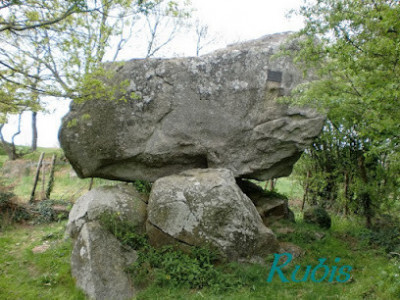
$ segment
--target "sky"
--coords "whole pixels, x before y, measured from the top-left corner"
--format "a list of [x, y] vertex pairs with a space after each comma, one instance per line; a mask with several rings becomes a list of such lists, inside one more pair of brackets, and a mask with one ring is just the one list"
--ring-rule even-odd
[[[269, 34], [288, 31], [295, 31], [301, 28], [302, 24], [302, 20], [296, 16], [289, 19], [286, 16], [290, 10], [298, 8], [301, 4], [303, 0], [191, 0], [194, 9], [193, 18], [198, 19], [204, 24], [208, 25], [210, 35], [215, 37], [215, 41], [209, 45], [207, 50], [211, 50], [225, 46], [225, 45], [257, 38]], [[59, 147], [58, 137], [58, 133], [61, 122], [61, 118], [69, 111], [69, 101], [65, 100], [58, 100], [46, 99], [46, 106], [47, 112], [38, 114], [38, 146], [43, 147]], [[173, 56], [177, 54], [191, 56], [195, 55], [195, 44], [188, 42], [188, 37], [182, 36], [162, 52], [162, 56]], [[15, 139], [15, 143], [19, 145], [31, 145], [31, 113], [24, 113], [22, 118], [21, 127], [21, 134]], [[17, 117], [11, 117], [8, 123], [3, 130], [3, 134], [7, 141], [11, 141], [11, 136], [16, 132], [17, 124]], [[128, 59], [144, 55], [137, 49], [127, 47], [128, 51], [123, 52], [121, 59]]]

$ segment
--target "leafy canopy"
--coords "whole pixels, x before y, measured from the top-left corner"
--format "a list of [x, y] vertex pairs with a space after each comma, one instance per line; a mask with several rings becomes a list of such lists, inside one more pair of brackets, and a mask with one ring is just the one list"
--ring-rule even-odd
[[[311, 180], [317, 181], [323, 179], [323, 190], [328, 191], [333, 200], [346, 190], [345, 203], [355, 202], [362, 207], [364, 214], [370, 216], [372, 208], [379, 208], [384, 201], [395, 200], [399, 185], [400, 131], [400, 8], [399, 1], [389, 0], [324, 0], [312, 1], [306, 0], [298, 12], [305, 20], [305, 27], [295, 35], [297, 42], [293, 48], [294, 52], [293, 59], [313, 80], [298, 87], [288, 101], [297, 104], [305, 104], [323, 111], [327, 113], [328, 121], [321, 136], [306, 153], [308, 168], [311, 173]], [[316, 178], [317, 170], [323, 174]], [[337, 184], [341, 180], [341, 188], [341, 192]]]

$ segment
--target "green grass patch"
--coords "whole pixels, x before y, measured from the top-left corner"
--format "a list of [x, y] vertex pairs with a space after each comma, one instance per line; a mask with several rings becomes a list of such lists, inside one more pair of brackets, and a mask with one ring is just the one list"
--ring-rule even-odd
[[0, 155], [0, 169], [2, 167], [4, 163], [8, 160], [8, 156], [4, 155]]
[[[359, 237], [366, 232], [358, 218], [346, 219], [334, 216], [331, 229], [325, 230], [298, 220], [296, 224], [289, 225], [296, 230], [291, 233], [278, 235], [280, 240], [297, 244], [305, 251], [304, 256], [294, 259], [283, 272], [288, 279], [296, 265], [301, 265], [299, 277], [308, 265], [316, 267], [319, 258], [327, 258], [326, 266], [352, 266], [351, 278], [347, 283], [329, 282], [314, 283], [309, 280], [299, 283], [282, 283], [276, 274], [270, 284], [267, 280], [274, 256], [265, 257], [265, 265], [230, 263], [215, 263], [214, 254], [206, 249], [197, 249], [192, 253], [185, 253], [166, 248], [159, 250], [142, 247], [137, 263], [128, 270], [133, 273], [136, 283], [143, 288], [137, 295], [137, 299], [308, 299], [398, 299], [400, 295], [400, 261], [395, 258], [389, 258], [383, 248], [372, 245]], [[55, 223], [48, 225], [41, 225], [25, 227], [18, 226], [0, 234], [0, 299], [85, 299], [82, 293], [75, 288], [74, 281], [70, 274], [70, 260], [71, 246], [70, 241], [63, 241], [64, 223]], [[46, 243], [50, 244], [50, 249], [43, 253], [33, 254], [32, 249], [36, 246]], [[315, 233], [326, 235], [321, 239], [316, 237]], [[341, 258], [339, 263], [334, 262], [334, 258]]]
[[64, 158], [64, 153], [62, 149], [60, 148], [46, 148], [39, 147], [36, 151], [32, 152], [29, 151], [29, 148], [22, 157], [23, 159], [27, 160], [38, 161], [41, 154], [41, 153], [45, 153], [45, 157], [49, 158], [53, 156], [51, 155], [55, 155], [59, 158]]
[[[82, 292], [75, 288], [75, 283], [70, 274], [70, 264], [71, 242], [62, 240], [61, 238], [64, 231], [64, 225], [56, 223], [50, 225], [30, 227], [19, 227], [12, 229], [0, 234], [0, 299], [63, 299], [77, 300], [85, 298]], [[48, 250], [43, 253], [33, 253], [32, 250], [35, 246], [41, 245], [47, 241], [50, 246]]]
[[[211, 287], [207, 287], [203, 289], [185, 289], [178, 287], [152, 285], [138, 295], [138, 299], [257, 299], [396, 299], [400, 298], [399, 267], [399, 260], [389, 259], [381, 249], [374, 249], [355, 240], [353, 230], [357, 230], [358, 224], [354, 226], [349, 222], [344, 222], [348, 227], [347, 231], [323, 230], [301, 222], [296, 226], [296, 233], [289, 234], [285, 240], [299, 243], [305, 251], [305, 255], [292, 261], [284, 273], [288, 279], [297, 264], [301, 266], [300, 275], [304, 274], [307, 265], [314, 267], [318, 265], [318, 258], [327, 258], [326, 265], [331, 267], [335, 265], [339, 266], [348, 265], [353, 267], [350, 280], [345, 283], [324, 281], [320, 283], [313, 283], [309, 278], [306, 282], [296, 283], [292, 282], [284, 283], [276, 275], [271, 283], [266, 282], [272, 262], [272, 258], [266, 259], [267, 265], [246, 265], [233, 263], [216, 267], [219, 271], [233, 283], [238, 283], [234, 288], [222, 291]], [[323, 239], [317, 240], [311, 234], [322, 231], [326, 235]], [[334, 258], [340, 258], [339, 264], [334, 262]], [[334, 219], [334, 223], [343, 221]], [[335, 227], [340, 229], [343, 224]]]
[[[319, 258], [327, 258], [326, 265], [352, 266], [351, 279], [345, 283], [324, 281], [320, 283], [314, 283], [309, 278], [306, 282], [296, 283], [284, 283], [275, 275], [273, 281], [268, 284], [267, 279], [274, 259], [273, 255], [264, 258], [265, 264], [227, 263], [217, 259], [215, 253], [208, 248], [197, 248], [189, 253], [174, 250], [170, 247], [155, 249], [148, 245], [146, 237], [132, 233], [135, 229], [128, 226], [122, 227], [110, 216], [105, 218], [103, 223], [124, 245], [138, 249], [139, 260], [127, 269], [132, 275], [137, 285], [141, 288], [136, 299], [277, 299], [400, 299], [400, 261], [398, 257], [389, 257], [387, 251], [396, 249], [399, 235], [397, 231], [385, 228], [373, 232], [364, 228], [364, 221], [356, 217], [344, 218], [336, 215], [332, 215], [332, 227], [328, 230], [304, 223], [298, 210], [294, 207], [297, 224], [285, 223], [281, 226], [291, 227], [295, 231], [284, 234], [277, 234], [279, 241], [293, 243], [304, 249], [304, 256], [294, 259], [284, 271], [284, 275], [289, 278], [296, 265], [301, 266], [299, 277], [308, 265], [316, 267]], [[85, 299], [83, 293], [76, 288], [70, 270], [71, 241], [63, 239], [65, 223], [53, 223], [32, 226], [12, 225], [2, 228], [0, 235], [0, 299]], [[74, 201], [89, 190], [90, 179], [79, 179], [68, 164], [60, 162], [56, 165], [55, 182], [51, 199], [58, 201]], [[34, 174], [30, 173], [19, 178], [4, 180], [4, 184], [14, 186], [13, 192], [23, 202], [28, 201], [32, 187]], [[287, 196], [290, 200], [303, 198], [303, 189], [289, 177], [277, 179], [276, 191]], [[53, 153], [62, 154], [59, 149], [39, 149], [36, 153], [25, 154], [25, 158], [36, 162], [41, 151], [45, 150], [49, 159]], [[137, 181], [134, 186], [144, 193], [148, 193], [150, 186], [147, 182]], [[51, 246], [44, 253], [33, 253], [32, 248], [46, 243]], [[94, 179], [94, 186], [118, 184], [118, 182], [101, 179]], [[42, 209], [46, 217], [48, 207], [43, 203]], [[0, 154], [0, 164], [6, 160], [6, 156]], [[41, 182], [39, 181], [37, 192], [41, 191]], [[335, 265], [334, 258], [341, 258]]]
[[302, 199], [304, 191], [302, 186], [296, 181], [293, 178], [289, 177], [285, 177], [283, 178], [279, 178], [276, 183], [275, 188], [278, 192], [285, 195], [290, 199]]
[[[55, 171], [55, 179], [53, 189], [51, 195], [51, 199], [67, 201], [71, 201], [73, 202], [88, 191], [91, 178], [82, 179], [76, 176], [69, 164], [57, 164]], [[5, 184], [14, 185], [13, 192], [23, 202], [29, 201], [33, 186], [34, 178], [33, 171], [31, 174], [23, 176], [20, 178], [13, 181], [9, 179], [5, 180]], [[95, 178], [93, 184], [93, 188], [105, 185], [114, 185], [120, 183], [120, 182], [97, 178]], [[36, 198], [40, 199], [42, 191], [42, 178], [40, 175], [36, 190]], [[46, 178], [45, 189], [47, 188], [48, 173]]]

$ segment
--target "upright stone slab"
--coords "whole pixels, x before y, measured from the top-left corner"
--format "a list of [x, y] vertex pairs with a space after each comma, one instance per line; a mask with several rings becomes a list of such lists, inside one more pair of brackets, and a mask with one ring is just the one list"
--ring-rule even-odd
[[200, 57], [165, 59], [137, 59], [107, 66], [117, 74], [109, 83], [128, 82], [125, 91], [116, 97], [124, 96], [126, 101], [111, 101], [107, 99], [98, 99], [81, 104], [72, 104], [70, 113], [65, 118], [58, 138], [66, 156], [80, 177], [98, 177], [130, 181], [142, 179], [151, 181], [192, 168], [225, 168], [231, 170], [234, 176], [263, 180], [289, 175], [293, 166], [303, 151], [321, 131], [324, 117], [311, 110], [303, 108], [290, 108], [277, 102], [277, 98], [288, 93], [302, 81], [302, 75], [287, 58], [271, 59], [288, 38], [287, 32], [266, 36], [260, 39], [228, 47]]
[[126, 267], [135, 262], [137, 258], [136, 251], [124, 249], [118, 240], [110, 233], [104, 230], [98, 222], [90, 222], [84, 224], [74, 243], [74, 247], [71, 257], [71, 269], [72, 275], [76, 280], [77, 286], [83, 290], [90, 299], [99, 300], [107, 300], [111, 299], [118, 300], [131, 300], [135, 294], [135, 290], [131, 279], [129, 275], [125, 273]]
[[101, 219], [103, 214], [114, 215], [123, 222], [128, 222], [137, 233], [144, 233], [144, 227], [147, 216], [145, 199], [131, 186], [120, 185], [118, 186], [104, 186], [92, 190], [78, 199], [70, 212], [67, 228], [67, 233], [73, 240], [74, 245], [71, 257], [71, 271], [78, 287], [82, 289], [90, 299], [101, 300], [125, 300], [132, 299], [136, 293], [130, 276], [124, 270], [138, 258], [135, 250], [121, 244], [119, 240], [106, 229], [102, 227]]

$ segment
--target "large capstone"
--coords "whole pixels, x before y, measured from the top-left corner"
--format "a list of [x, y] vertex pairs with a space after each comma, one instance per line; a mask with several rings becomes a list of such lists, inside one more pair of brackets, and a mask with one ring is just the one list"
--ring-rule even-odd
[[192, 168], [225, 168], [231, 170], [234, 176], [262, 180], [289, 175], [293, 166], [303, 151], [321, 131], [324, 117], [309, 109], [288, 107], [278, 102], [277, 98], [288, 93], [303, 80], [302, 73], [296, 70], [288, 58], [271, 58], [288, 39], [288, 33], [265, 36], [260, 39], [228, 47], [200, 57], [165, 59], [137, 59], [108, 65], [108, 69], [116, 72], [111, 82], [115, 84], [122, 83], [123, 91], [116, 98], [124, 97], [124, 101], [113, 101], [101, 98], [80, 104], [72, 104], [69, 114], [64, 118], [59, 137], [66, 156], [80, 177], [98, 177], [128, 181], [139, 179], [151, 181]]
[[236, 183], [232, 171], [225, 169], [195, 169], [185, 171], [179, 174], [160, 178], [154, 184], [150, 195], [148, 207], [148, 218], [146, 226], [151, 245], [158, 247], [166, 245], [175, 245], [183, 250], [191, 246], [201, 246], [208, 245], [218, 251], [224, 257], [230, 260], [263, 257], [267, 254], [274, 253], [279, 249], [279, 245], [273, 232], [265, 226], [256, 208], [250, 199], [244, 194]]

